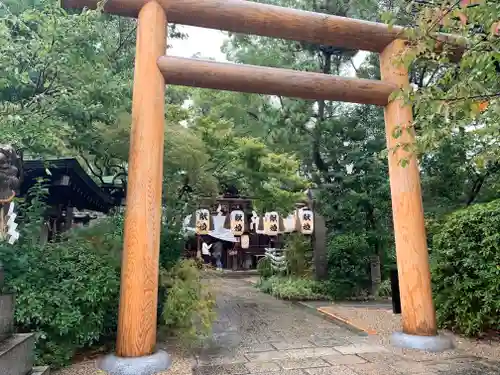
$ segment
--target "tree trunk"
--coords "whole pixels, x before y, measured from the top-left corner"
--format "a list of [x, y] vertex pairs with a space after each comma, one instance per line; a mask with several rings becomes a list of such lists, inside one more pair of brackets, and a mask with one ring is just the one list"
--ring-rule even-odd
[[[324, 161], [321, 156], [320, 146], [321, 144], [321, 136], [322, 124], [325, 119], [325, 101], [321, 99], [318, 103], [318, 116], [316, 125], [313, 131], [312, 158], [316, 167], [320, 173], [323, 177], [324, 181], [329, 182], [330, 180], [329, 171], [329, 167]], [[325, 74], [331, 74], [331, 53], [323, 52], [323, 56], [324, 62], [322, 68], [322, 72]]]

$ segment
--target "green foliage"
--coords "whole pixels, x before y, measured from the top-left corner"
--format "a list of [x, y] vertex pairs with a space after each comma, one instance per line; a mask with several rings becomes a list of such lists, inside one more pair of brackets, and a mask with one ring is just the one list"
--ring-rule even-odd
[[287, 269], [286, 273], [290, 276], [297, 278], [307, 278], [311, 276], [312, 272], [312, 262], [313, 252], [311, 240], [310, 236], [305, 236], [299, 233], [293, 233], [287, 236], [284, 248], [284, 252], [287, 265]]
[[349, 233], [345, 234], [333, 235], [328, 244], [328, 294], [338, 299], [362, 295], [369, 288], [370, 284], [369, 264], [370, 248], [368, 244], [366, 235], [362, 233]]
[[57, 1], [46, 0], [22, 9], [16, 14], [3, 8], [0, 17], [0, 96], [2, 104], [0, 108], [0, 120], [6, 139], [20, 146], [28, 147], [31, 152], [43, 154], [48, 150], [67, 154], [68, 149], [79, 150], [84, 145], [92, 144], [100, 151], [104, 152], [105, 147], [95, 136], [103, 124], [114, 125], [120, 110], [130, 105], [130, 100], [124, 100], [130, 93], [131, 68], [133, 64], [133, 38], [124, 37], [134, 29], [133, 22], [127, 21], [120, 24], [117, 18], [105, 18], [95, 11], [85, 11], [78, 15], [67, 15]]
[[309, 279], [312, 275], [312, 262], [313, 252], [311, 238], [298, 233], [293, 233], [286, 236], [284, 248], [285, 263], [286, 265], [282, 271], [276, 271], [273, 269], [271, 260], [266, 257], [260, 259], [257, 265], [257, 269], [262, 280], [263, 279], [267, 279], [274, 275], [279, 276], [285, 276], [293, 278], [300, 278]]
[[113, 265], [119, 269], [121, 264], [121, 255], [123, 247], [124, 216], [120, 213], [117, 213], [92, 223], [92, 225], [87, 227], [76, 228], [65, 234], [65, 237], [75, 241], [83, 241], [88, 243], [88, 244], [98, 255], [101, 254], [113, 261]]
[[161, 283], [167, 293], [159, 298], [165, 298], [162, 323], [169, 332], [175, 334], [188, 342], [192, 342], [207, 337], [211, 332], [212, 324], [216, 316], [214, 312], [215, 303], [215, 299], [212, 293], [202, 278], [200, 271], [193, 260], [182, 260], [169, 271], [162, 270], [161, 275]]
[[[294, 154], [290, 153], [278, 152], [269, 147], [259, 138], [238, 134], [236, 127], [230, 119], [221, 120], [211, 113], [207, 114], [202, 113], [194, 117], [192, 127], [201, 138], [207, 147], [207, 151], [210, 156], [210, 161], [206, 166], [206, 172], [211, 172], [221, 186], [232, 186], [237, 188], [242, 195], [250, 196], [255, 198], [254, 205], [259, 210], [275, 210], [288, 214], [299, 199], [303, 198], [303, 191], [307, 185], [305, 180], [298, 175], [299, 162]], [[212, 106], [211, 110], [216, 111], [222, 110]]]
[[[300, 173], [307, 178], [315, 193], [315, 209], [324, 216], [329, 231], [341, 234], [364, 232], [371, 254], [380, 254], [383, 261], [392, 238], [391, 225], [390, 197], [386, 162], [379, 157], [386, 145], [383, 114], [382, 109], [372, 106], [361, 106], [325, 101], [309, 101], [286, 98], [274, 98], [236, 94], [226, 98], [229, 108], [219, 112], [224, 119], [231, 118], [238, 126], [237, 131], [250, 133], [264, 139], [268, 148], [296, 155], [300, 162]], [[235, 35], [223, 46], [228, 57], [233, 62], [269, 66], [276, 66], [305, 71], [318, 71], [328, 74], [342, 75], [355, 74], [361, 78], [380, 79], [377, 54], [369, 55], [367, 61], [360, 66], [353, 58], [356, 52], [341, 49], [262, 37]], [[274, 4], [330, 14], [359, 17], [373, 20], [384, 5], [377, 1], [347, 2], [273, 0]], [[235, 110], [237, 100], [245, 104], [246, 114]]]
[[[39, 201], [31, 199], [23, 214], [24, 224], [20, 224], [21, 234], [20, 240], [13, 245], [0, 242], [0, 256], [5, 267], [7, 285], [16, 295], [15, 324], [22, 331], [39, 333], [36, 348], [37, 363], [58, 367], [69, 363], [76, 350], [97, 343], [102, 337], [112, 334], [116, 329], [119, 286], [119, 264], [118, 249], [121, 244], [120, 232], [123, 228], [111, 222], [104, 225], [109, 231], [104, 237], [97, 226], [81, 230], [67, 237], [64, 241], [42, 245], [38, 243], [41, 225], [40, 212], [44, 207]], [[117, 252], [108, 252], [104, 249], [115, 249]]]
[[178, 229], [177, 231], [173, 228], [169, 228], [163, 225], [160, 237], [160, 267], [164, 269], [170, 269], [178, 262], [182, 255], [183, 247], [183, 240]]
[[462, 332], [467, 335], [475, 335], [493, 329], [498, 329], [500, 322], [500, 199], [486, 204], [478, 204], [455, 212], [448, 216], [433, 239], [432, 271], [435, 299], [438, 319], [441, 326]]
[[386, 298], [391, 296], [392, 292], [391, 286], [390, 279], [387, 279], [382, 281], [377, 289], [375, 296], [375, 297], [380, 298]]
[[[176, 225], [172, 225], [173, 221], [169, 220], [166, 224], [163, 225], [160, 235], [160, 240], [159, 259], [160, 269], [170, 270], [177, 265], [182, 256], [183, 250], [183, 239], [180, 233], [180, 228]], [[164, 310], [165, 296], [167, 292], [166, 286], [160, 282], [158, 293], [159, 297], [158, 302], [158, 316], [162, 316]]]
[[316, 300], [329, 299], [324, 293], [324, 289], [323, 284], [313, 280], [279, 276], [273, 276], [269, 278], [261, 280], [259, 286], [258, 284], [260, 290], [273, 296], [280, 299], [296, 301], [305, 300]]
[[[471, 141], [468, 156], [480, 171], [492, 164], [498, 163], [500, 153], [498, 145], [495, 140], [500, 132], [500, 100], [498, 75], [500, 71], [500, 59], [498, 51], [500, 46], [500, 33], [498, 28], [500, 17], [500, 2], [482, 1], [475, 1], [472, 7], [465, 6], [463, 1], [434, 3], [413, 1], [411, 5], [415, 11], [415, 22], [407, 32], [412, 41], [411, 47], [400, 58], [409, 67], [425, 66], [418, 82], [420, 89], [404, 95], [414, 105], [415, 119], [414, 125], [418, 128], [418, 141], [421, 151], [427, 152], [436, 150], [443, 141], [449, 141], [461, 136], [461, 132], [466, 132]], [[438, 41], [437, 32], [453, 34], [457, 38], [446, 42], [440, 52], [435, 52]], [[466, 51], [460, 59], [451, 60], [450, 51], [466, 44]]]
[[[5, 0], [0, 7], [0, 124], [3, 130], [3, 141], [18, 145], [31, 157], [75, 156], [101, 184], [104, 176], [118, 176], [126, 180], [130, 132], [131, 94], [137, 23], [133, 20], [102, 14], [98, 11], [88, 10], [66, 12], [57, 0], [23, 0], [19, 1]], [[195, 176], [205, 159], [202, 143], [195, 137], [188, 138], [190, 132], [178, 124], [187, 118], [187, 111], [181, 107], [186, 97], [185, 91], [169, 88], [166, 116], [169, 125], [165, 130], [165, 169], [169, 191], [177, 191], [182, 183], [179, 178], [179, 169]], [[169, 39], [183, 37], [174, 27], [169, 27]]]
[[272, 267], [272, 263], [270, 259], [265, 257], [263, 257], [258, 261], [257, 268], [258, 272], [261, 279], [267, 279], [274, 275], [274, 271]]

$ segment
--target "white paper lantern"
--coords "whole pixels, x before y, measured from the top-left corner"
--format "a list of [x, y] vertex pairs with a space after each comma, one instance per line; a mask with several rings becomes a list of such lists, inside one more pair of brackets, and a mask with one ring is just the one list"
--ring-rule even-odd
[[196, 233], [200, 235], [203, 235], [208, 234], [210, 227], [210, 213], [208, 209], [200, 209], [196, 211]]
[[277, 212], [273, 211], [274, 212], [269, 212], [265, 213], [264, 220], [264, 232], [269, 236], [277, 236], [279, 233], [279, 215]]
[[235, 210], [231, 212], [230, 216], [230, 220], [231, 230], [234, 236], [240, 236], [244, 233], [245, 225], [245, 215], [243, 211], [241, 210]]
[[241, 248], [244, 249], [248, 249], [250, 246], [250, 238], [248, 234], [243, 234], [241, 237]]
[[314, 215], [312, 210], [306, 208], [299, 210], [299, 214], [300, 228], [302, 234], [312, 234], [314, 230]]

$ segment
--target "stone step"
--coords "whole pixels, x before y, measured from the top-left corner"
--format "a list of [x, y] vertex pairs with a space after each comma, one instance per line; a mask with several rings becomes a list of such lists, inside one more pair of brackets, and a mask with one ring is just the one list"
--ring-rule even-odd
[[43, 367], [44, 366], [40, 367], [34, 367], [31, 372], [30, 375], [50, 375], [50, 368], [47, 366]]
[[35, 334], [31, 333], [27, 334], [16, 334], [10, 337], [0, 344], [0, 363], [1, 375], [26, 375], [30, 373], [33, 367], [34, 361], [34, 350]]
[[0, 293], [0, 343], [9, 336], [10, 336], [13, 331], [13, 326], [14, 304], [14, 294], [7, 294], [1, 295]]

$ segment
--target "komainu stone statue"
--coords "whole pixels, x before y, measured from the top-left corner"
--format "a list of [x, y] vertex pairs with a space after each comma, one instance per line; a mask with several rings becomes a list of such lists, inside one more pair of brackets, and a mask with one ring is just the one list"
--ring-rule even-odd
[[0, 145], [0, 201], [11, 200], [20, 186], [20, 179], [22, 164], [21, 160], [16, 151], [11, 145]]

